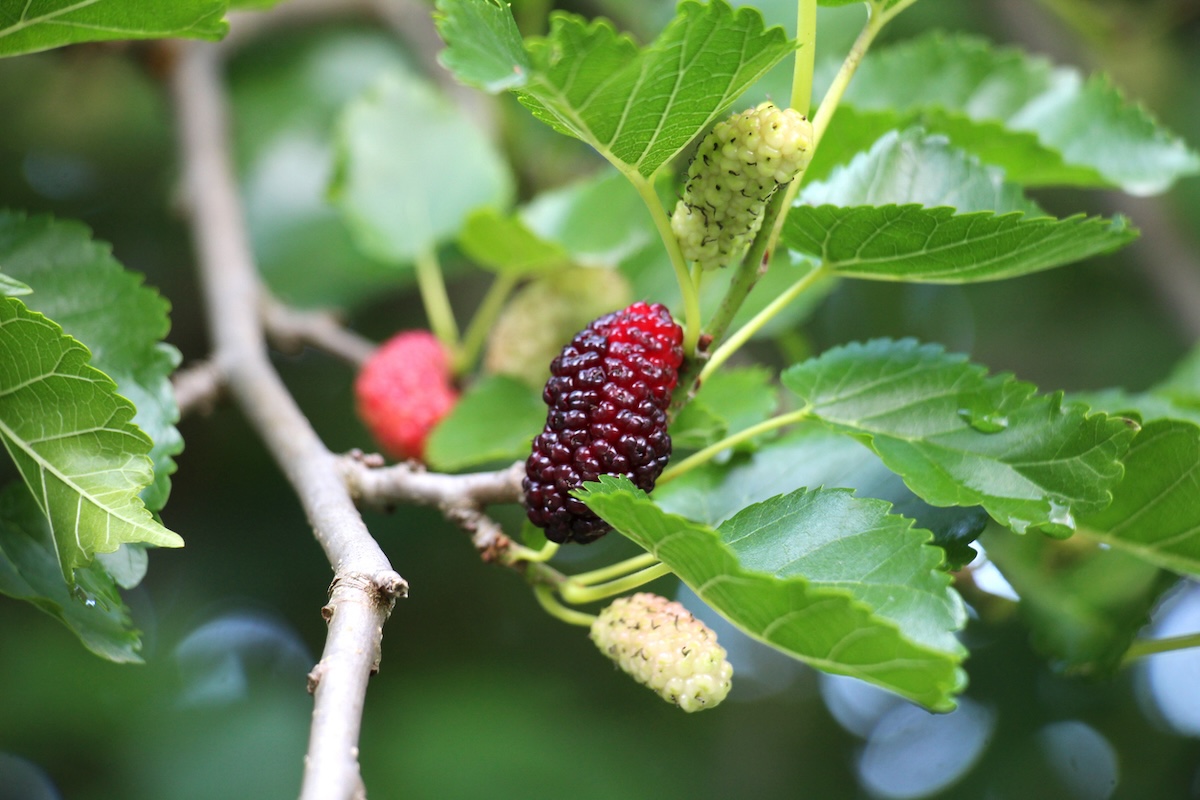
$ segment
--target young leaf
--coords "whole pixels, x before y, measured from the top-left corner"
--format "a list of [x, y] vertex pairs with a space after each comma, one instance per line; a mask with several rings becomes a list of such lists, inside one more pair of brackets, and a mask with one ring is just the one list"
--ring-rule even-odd
[[538, 392], [520, 380], [507, 376], [496, 375], [481, 378], [464, 394], [450, 414], [434, 429], [427, 444], [426, 457], [430, 466], [437, 470], [450, 472], [478, 466], [528, 457], [533, 437], [541, 430], [546, 418], [546, 408]]
[[[1011, 179], [1028, 185], [1069, 184], [1088, 186], [1113, 185], [1137, 195], [1163, 192], [1179, 177], [1200, 172], [1200, 157], [1141, 107], [1127, 101], [1105, 77], [1084, 78], [1074, 69], [1053, 67], [1048, 62], [1013, 49], [999, 49], [980, 39], [960, 35], [933, 34], [871, 53], [862, 63], [844, 99], [846, 105], [861, 110], [893, 113], [889, 128], [917, 123], [952, 137], [955, 143], [1004, 168]], [[1030, 136], [1035, 138], [1041, 157], [1032, 157]]]
[[30, 294], [32, 290], [29, 286], [7, 275], [0, 273], [0, 296], [22, 296]]
[[97, 564], [77, 569], [74, 589], [64, 582], [57, 552], [47, 521], [24, 485], [18, 483], [7, 486], [0, 494], [0, 594], [27, 601], [66, 625], [92, 653], [115, 662], [140, 663], [140, 634], [132, 625], [128, 608], [124, 604], [111, 577]]
[[169, 2], [147, 3], [143, 0], [40, 0], [27, 2], [8, 2], [0, 6], [0, 57], [40, 51], [81, 42], [110, 40], [179, 37], [215, 40], [225, 35], [229, 25], [223, 20], [228, 0], [173, 0]]
[[917, 496], [872, 451], [844, 436], [810, 424], [768, 443], [749, 456], [737, 456], [722, 464], [710, 463], [656, 487], [655, 502], [664, 509], [716, 527], [745, 507], [803, 487], [835, 487], [853, 489], [860, 498], [874, 498], [891, 503], [892, 512], [914, 520], [934, 535], [933, 543], [945, 550], [949, 569], [958, 569], [976, 556], [970, 544], [985, 530], [989, 517], [980, 507], [934, 507]]
[[0, 437], [50, 524], [61, 572], [70, 584], [75, 570], [90, 563], [97, 552], [113, 552], [124, 542], [140, 542], [167, 547], [182, 547], [182, 540], [155, 520], [137, 495], [153, 478], [150, 440], [131, 422], [136, 409], [117, 393], [110, 378], [88, 364], [88, 351], [44, 316], [30, 311], [17, 298], [0, 298]]
[[181, 359], [177, 350], [161, 341], [169, 331], [169, 303], [154, 290], [143, 285], [141, 275], [125, 270], [112, 256], [107, 244], [92, 240], [88, 229], [79, 223], [42, 217], [27, 218], [0, 210], [0, 262], [13, 275], [37, 288], [26, 300], [27, 307], [54, 320], [69, 335], [86, 344], [92, 352], [91, 364], [116, 382], [118, 392], [133, 403], [137, 410], [133, 422], [154, 441], [150, 454], [154, 469], [154, 481], [141, 495], [148, 509], [156, 512], [166, 504], [175, 465], [172, 457], [183, 451], [183, 441], [175, 426], [179, 416], [169, 376]]
[[867, 152], [858, 154], [849, 164], [834, 171], [827, 180], [808, 184], [801, 192], [798, 205], [873, 206], [916, 203], [928, 207], [949, 206], [960, 212], [992, 211], [1002, 213], [1018, 211], [1034, 216], [1045, 216], [1036, 204], [1024, 197], [1019, 186], [1006, 180], [1002, 171], [982, 164], [975, 158], [954, 147], [944, 136], [931, 135], [918, 127], [900, 131], [890, 131], [879, 139]]
[[1122, 216], [1111, 220], [1080, 215], [1061, 220], [1045, 217], [1028, 217], [1018, 212], [998, 215], [988, 212], [956, 214], [951, 207], [928, 208], [917, 205], [902, 205], [839, 207], [825, 205], [817, 207], [800, 206], [792, 209], [785, 222], [782, 240], [790, 249], [820, 259], [825, 266], [841, 276], [870, 279], [936, 283], [963, 283], [1004, 279], [1053, 268], [1113, 250], [1133, 240], [1137, 235]]
[[517, 217], [506, 216], [489, 207], [471, 212], [458, 235], [458, 244], [463, 253], [479, 266], [501, 273], [520, 275], [550, 271], [570, 263], [566, 252], [560, 245], [540, 239]]
[[1180, 420], [1158, 419], [1147, 423], [1137, 435], [1124, 458], [1126, 478], [1113, 489], [1113, 501], [1107, 508], [1081, 516], [1079, 532], [1088, 538], [1097, 540], [1140, 559], [1183, 575], [1200, 576], [1200, 425]]
[[[935, 710], [948, 711], [954, 707], [953, 695], [966, 683], [960, 665], [965, 652], [952, 633], [964, 622], [960, 602], [948, 587], [948, 579], [933, 573], [938, 551], [921, 549], [928, 535], [910, 528], [910, 521], [885, 515], [881, 506], [857, 507], [832, 521], [810, 515], [802, 496], [781, 525], [756, 532], [753, 518], [720, 532], [660, 510], [646, 495], [625, 480], [605, 476], [578, 494], [586, 504], [616, 529], [668, 565], [701, 598], [746, 633], [822, 670], [861, 678]], [[904, 591], [902, 600], [884, 598], [878, 587], [857, 582], [887, 561], [882, 580], [911, 581], [921, 589]], [[813, 534], [850, 560], [825, 559], [802, 543]], [[861, 502], [844, 492], [830, 502], [856, 506]], [[811, 568], [814, 576], [800, 573]]]
[[1072, 534], [1078, 514], [1098, 511], [1110, 503], [1112, 489], [1123, 475], [1121, 460], [1137, 427], [1132, 421], [1089, 413], [1084, 406], [1063, 404], [1061, 394], [1037, 396], [1033, 385], [1016, 381], [1011, 375], [987, 376], [984, 368], [967, 362], [966, 356], [947, 354], [937, 345], [920, 345], [912, 340], [877, 340], [833, 349], [814, 359], [787, 369], [782, 376], [784, 384], [803, 399], [813, 418], [868, 445], [918, 495], [933, 505], [981, 505], [997, 520], [1020, 534], [1031, 528], [1061, 537]]
[[[778, 392], [772, 381], [772, 372], [762, 367], [721, 369], [705, 380], [695, 397], [678, 414], [671, 427], [671, 434], [675, 448], [688, 447], [701, 448], [715, 443], [727, 435], [741, 431], [767, 419], [774, 413], [778, 405]], [[753, 449], [755, 444], [752, 440], [742, 445], [742, 449]]]
[[723, 0], [711, 0], [706, 4], [684, 0], [675, 18], [651, 45], [640, 50], [630, 37], [618, 34], [607, 20], [589, 21], [560, 11], [552, 15], [549, 35], [522, 44], [510, 13], [491, 0], [438, 0], [439, 30], [448, 46], [441, 59], [461, 80], [489, 91], [514, 90], [536, 116], [557, 130], [586, 142], [619, 167], [650, 178], [767, 71], [794, 48], [781, 28], [764, 29], [761, 13], [750, 7], [734, 10]]
[[368, 92], [348, 105], [339, 123], [337, 171], [329, 193], [343, 214], [363, 251], [377, 258], [397, 264], [411, 263], [420, 254], [455, 236], [470, 212], [482, 206], [507, 206], [514, 186], [506, 165], [489, 141], [452, 105], [423, 80], [395, 70], [384, 75]]
[[1031, 631], [1034, 646], [1069, 673], [1106, 674], [1114, 670], [1138, 631], [1149, 622], [1149, 615], [1160, 595], [1174, 582], [1152, 564], [1115, 549], [1105, 549], [1081, 537], [1060, 543], [1041, 537], [1017, 537], [1001, 532], [982, 540], [988, 555], [1020, 597], [1018, 612]]

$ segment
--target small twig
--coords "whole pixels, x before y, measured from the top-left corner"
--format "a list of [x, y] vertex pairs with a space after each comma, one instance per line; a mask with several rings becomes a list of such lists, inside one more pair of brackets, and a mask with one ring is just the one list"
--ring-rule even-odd
[[225, 380], [220, 370], [214, 362], [205, 360], [195, 363], [176, 371], [171, 378], [180, 417], [184, 417], [197, 412], [204, 415], [210, 414], [221, 399], [225, 390]]
[[267, 335], [275, 346], [285, 352], [298, 352], [308, 345], [328, 353], [356, 367], [361, 366], [377, 348], [375, 343], [344, 327], [334, 314], [322, 311], [304, 311], [289, 307], [264, 293], [260, 302], [262, 316]]
[[398, 503], [405, 503], [437, 507], [450, 520], [471, 534], [473, 544], [486, 562], [502, 561], [512, 544], [500, 525], [482, 511], [487, 505], [520, 502], [522, 497], [521, 480], [524, 474], [524, 463], [518, 462], [508, 469], [494, 472], [453, 475], [426, 472], [420, 465], [410, 462], [377, 469], [359, 453], [352, 453], [339, 462], [347, 488], [356, 501], [368, 505], [386, 508]]

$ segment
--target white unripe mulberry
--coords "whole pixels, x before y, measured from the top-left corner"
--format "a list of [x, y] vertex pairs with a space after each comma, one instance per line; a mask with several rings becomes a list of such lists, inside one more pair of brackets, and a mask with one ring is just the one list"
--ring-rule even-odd
[[612, 659], [638, 682], [651, 688], [663, 698], [688, 712], [714, 707], [725, 698], [731, 687], [732, 667], [726, 659], [726, 652], [717, 642], [715, 633], [678, 603], [650, 593], [640, 593], [615, 600], [601, 612], [591, 627], [591, 638], [598, 648]]
[[740, 256], [759, 229], [765, 204], [778, 187], [791, 181], [810, 162], [812, 151], [812, 126], [802, 114], [792, 109], [780, 109], [768, 101], [717, 124], [702, 142], [690, 167], [683, 197], [676, 206], [671, 223], [685, 257], [706, 269], [725, 266]]

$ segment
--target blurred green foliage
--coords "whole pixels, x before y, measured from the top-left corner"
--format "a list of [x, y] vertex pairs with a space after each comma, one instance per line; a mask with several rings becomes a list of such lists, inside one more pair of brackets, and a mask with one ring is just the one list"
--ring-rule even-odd
[[[463, 534], [430, 510], [404, 508], [392, 515], [367, 515], [370, 527], [413, 588], [385, 631], [383, 667], [368, 695], [362, 743], [363, 774], [374, 798], [858, 797], [863, 740], [830, 715], [828, 687], [809, 671], [788, 667], [775, 682], [742, 679], [723, 708], [697, 716], [680, 714], [613, 669], [582, 634], [539, 613], [529, 592], [511, 575], [480, 563]], [[297, 792], [310, 708], [303, 677], [323, 645], [322, 605], [330, 572], [287, 485], [236, 411], [225, 407], [179, 424], [186, 442], [164, 521], [188, 540], [183, 551], [155, 551], [148, 579], [127, 598], [146, 639], [145, 666], [110, 665], [87, 652], [68, 631], [24, 603], [0, 601], [0, 750], [37, 769], [69, 800], [290, 797]], [[207, 353], [187, 234], [172, 205], [177, 174], [168, 104], [149, 49], [86, 46], [0, 61], [0, 206], [82, 220], [173, 303], [171, 342], [191, 361]], [[877, 336], [918, 336], [1047, 387], [1085, 390], [1117, 385], [1138, 391], [1164, 378], [1190, 345], [1188, 334], [1160, 304], [1141, 269], [1141, 245], [1079, 266], [1000, 283], [951, 288], [844, 282], [788, 340], [754, 344], [762, 358], [784, 364], [786, 349], [805, 351]], [[1103, 681], [1061, 676], [1032, 648], [1011, 602], [967, 590], [976, 615], [967, 631], [971, 699], [996, 717], [985, 747], [962, 777], [951, 753], [929, 752], [906, 766], [958, 779], [936, 796], [1006, 798], [1194, 798], [1200, 744], [1166, 729], [1138, 700], [1135, 669]], [[315, 147], [305, 169], [322, 168], [336, 110], [383, 66], [407, 63], [407, 54], [380, 31], [334, 28], [280, 36], [238, 59], [233, 70], [240, 164], [295, 156], [297, 140]], [[335, 213], [317, 203], [310, 218], [255, 228], [268, 278], [287, 298], [311, 302], [314, 284], [299, 257], [313, 254], [345, 271], [337, 300], [357, 303], [354, 326], [375, 336], [425, 324], [414, 294], [394, 272], [355, 253]], [[1088, 69], [1107, 66], [1187, 141], [1200, 140], [1200, 24], [1194, 16], [1156, 29], [1135, 12], [1130, 36], [1080, 38]], [[353, 414], [349, 371], [321, 355], [277, 358], [281, 372], [332, 449], [370, 446]], [[507, 100], [500, 108], [525, 195], [596, 163], [585, 151], [548, 139]], [[1118, 764], [1115, 793], [1086, 793], [1042, 735], [1049, 723], [1079, 720], [1108, 740]], [[939, 26], [1005, 39], [1008, 33], [983, 6], [951, 0], [923, 0], [886, 32], [891, 40]], [[1164, 207], [1183, 230], [1200, 230], [1200, 180], [1192, 178], [1165, 196]], [[602, 3], [621, 23], [649, 39], [671, 6]], [[823, 11], [820, 57], [833, 56], [853, 33], [860, 11]], [[1044, 191], [1036, 199], [1052, 213], [1111, 213], [1096, 195]], [[479, 299], [477, 278], [451, 282], [454, 303], [468, 309]], [[607, 539], [578, 557], [591, 564], [629, 545]], [[314, 49], [337, 48], [337, 59], [305, 58]]]

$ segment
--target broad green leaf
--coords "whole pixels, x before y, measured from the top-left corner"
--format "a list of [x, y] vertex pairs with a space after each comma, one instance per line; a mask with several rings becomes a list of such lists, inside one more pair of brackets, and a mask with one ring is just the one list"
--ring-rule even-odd
[[[935, 550], [919, 551], [927, 535], [911, 529], [909, 520], [884, 518], [881, 524], [892, 533], [882, 551], [851, 543], [852, 563], [805, 559], [818, 572], [814, 579], [790, 571], [786, 561], [803, 553], [803, 545], [789, 545], [782, 562], [757, 550], [758, 538], [738, 529], [728, 539], [743, 539], [742, 550], [726, 541], [725, 533], [662, 511], [647, 496], [624, 479], [602, 476], [600, 483], [587, 484], [578, 496], [616, 529], [668, 565], [698, 596], [747, 634], [820, 669], [869, 681], [935, 710], [948, 711], [954, 707], [954, 696], [966, 682], [960, 664], [965, 652], [948, 630], [938, 630], [938, 624], [953, 618], [952, 627], [961, 625], [960, 615], [945, 611], [956, 604], [944, 581], [939, 595], [921, 598], [929, 611], [916, 626], [902, 627], [884, 611], [908, 621], [913, 618], [900, 610], [903, 603], [875, 609], [861, 598], [879, 598], [873, 587], [845, 588], [882, 561], [896, 560], [882, 571], [896, 570], [910, 579], [937, 561]], [[800, 514], [789, 519], [796, 529], [787, 533], [788, 539], [803, 543], [805, 536], [823, 528], [832, 541], [861, 535], [854, 513], [831, 521]], [[862, 544], [875, 537], [868, 532]]]
[[[1048, 62], [1013, 49], [997, 48], [972, 36], [935, 34], [870, 52], [845, 95], [845, 104], [861, 110], [897, 112], [899, 126], [916, 123], [951, 136], [957, 144], [974, 152], [1005, 169], [1012, 180], [1031, 185], [1043, 184], [1112, 185], [1138, 195], [1164, 192], [1177, 178], [1200, 172], [1200, 157], [1176, 136], [1165, 129], [1142, 107], [1129, 101], [1104, 77], [1083, 78], [1077, 70], [1054, 67]], [[1030, 136], [1034, 136], [1045, 158], [1032, 159]]]
[[216, 40], [225, 35], [229, 25], [223, 20], [228, 0], [173, 0], [148, 3], [144, 0], [7, 0], [0, 4], [0, 57], [45, 50], [79, 42], [176, 37]]
[[543, 240], [535, 234], [517, 217], [506, 216], [490, 208], [475, 210], [467, 218], [458, 236], [458, 244], [463, 253], [479, 266], [504, 274], [522, 275], [554, 270], [570, 262], [566, 251], [559, 245]]
[[70, 584], [76, 569], [89, 565], [97, 552], [113, 552], [124, 542], [138, 542], [167, 547], [182, 547], [182, 540], [155, 520], [137, 494], [153, 480], [150, 439], [131, 422], [136, 409], [117, 393], [111, 379], [88, 364], [88, 351], [47, 318], [29, 310], [16, 298], [0, 299], [0, 437], [43, 513], [48, 517], [61, 572]]
[[932, 539], [929, 532], [913, 528], [913, 521], [891, 514], [888, 502], [856, 497], [849, 489], [800, 489], [743, 509], [717, 529], [723, 542], [733, 550], [744, 568], [781, 578], [802, 577], [811, 584], [846, 590], [876, 615], [893, 621], [909, 639], [948, 653], [963, 652], [953, 633], [964, 626], [966, 614], [960, 597], [950, 589], [951, 577], [939, 569], [944, 557], [940, 550], [925, 545]]
[[780, 28], [765, 29], [760, 12], [751, 8], [732, 9], [724, 0], [711, 0], [706, 4], [684, 0], [675, 18], [649, 47], [641, 48], [603, 19], [590, 22], [570, 13], [553, 13], [548, 35], [521, 43], [510, 13], [506, 18], [492, 0], [439, 0], [439, 31], [448, 46], [441, 58], [464, 81], [489, 91], [514, 90], [534, 115], [557, 130], [588, 143], [615, 164], [650, 178], [708, 126], [761, 76], [795, 47]]
[[533, 437], [541, 430], [546, 418], [546, 408], [538, 392], [520, 380], [502, 375], [483, 377], [465, 393], [448, 416], [434, 429], [427, 444], [426, 459], [431, 467], [437, 470], [449, 472], [528, 457]]
[[0, 211], [0, 261], [11, 274], [37, 288], [25, 302], [28, 307], [54, 320], [69, 335], [86, 344], [92, 354], [90, 365], [108, 375], [117, 385], [117, 391], [138, 409], [133, 421], [154, 442], [150, 454], [154, 470], [154, 481], [141, 495], [149, 510], [158, 511], [165, 505], [170, 489], [170, 476], [175, 470], [174, 456], [183, 450], [183, 441], [175, 426], [179, 416], [169, 376], [181, 360], [177, 349], [161, 342], [169, 331], [169, 303], [154, 290], [142, 285], [142, 276], [125, 270], [112, 256], [107, 244], [92, 240], [87, 228], [78, 223], [42, 217], [29, 218]]
[[1042, 537], [1018, 537], [999, 531], [982, 539], [987, 554], [1020, 597], [1018, 613], [1030, 629], [1034, 646], [1068, 673], [1107, 674], [1114, 670], [1138, 631], [1149, 622], [1150, 613], [1163, 591], [1173, 582], [1155, 566], [1120, 550], [1102, 548], [1080, 536], [1061, 543]]
[[30, 294], [32, 290], [29, 286], [7, 275], [0, 273], [0, 296], [22, 296]]
[[454, 106], [420, 78], [396, 71], [384, 75], [362, 96], [348, 105], [339, 121], [337, 171], [330, 190], [333, 201], [342, 212], [363, 251], [376, 258], [398, 264], [410, 264], [419, 255], [456, 236], [468, 214], [481, 206], [506, 206], [513, 191], [513, 181], [504, 161], [478, 129]]
[[302, 307], [347, 307], [413, 281], [411, 272], [369, 257], [359, 250], [341, 213], [328, 201], [327, 190], [334, 166], [333, 128], [344, 106], [370, 87], [383, 71], [406, 68], [406, 55], [400, 43], [381, 30], [341, 29], [319, 26], [316, 30], [265, 39], [235, 54], [228, 69], [234, 139], [245, 209], [258, 268], [274, 294], [290, 304]]
[[0, 594], [29, 602], [67, 626], [92, 653], [116, 662], [140, 663], [140, 634], [132, 625], [128, 608], [124, 604], [111, 577], [97, 564], [77, 569], [74, 589], [64, 582], [54, 542], [46, 519], [23, 484], [11, 484], [0, 493]]
[[1080, 515], [1079, 533], [1145, 561], [1183, 575], [1200, 576], [1200, 426], [1191, 422], [1160, 418], [1147, 423], [1137, 435], [1125, 457], [1125, 479], [1114, 487], [1112, 505], [1095, 513]]
[[669, 512], [679, 514], [715, 527], [748, 506], [797, 489], [821, 487], [853, 489], [859, 497], [875, 498], [891, 503], [893, 512], [916, 521], [917, 525], [934, 533], [933, 543], [945, 550], [949, 568], [958, 568], [974, 559], [975, 551], [969, 546], [985, 529], [989, 516], [979, 507], [933, 507], [918, 497], [871, 451], [851, 439], [814, 425], [807, 425], [765, 444], [754, 454], [735, 456], [723, 464], [711, 463], [661, 484], [654, 491], [655, 502]]
[[934, 345], [920, 345], [912, 340], [878, 340], [835, 348], [810, 361], [789, 368], [782, 374], [784, 384], [802, 398], [812, 417], [870, 447], [918, 495], [935, 506], [981, 505], [997, 520], [1020, 534], [1031, 528], [1056, 536], [1070, 536], [1080, 514], [1095, 512], [1107, 506], [1123, 473], [1121, 460], [1138, 426], [1130, 420], [1087, 413], [1086, 406], [1063, 404], [1061, 394], [1035, 395], [1035, 387], [1007, 375], [987, 376], [985, 369]]
[[842, 276], [870, 279], [937, 283], [961, 283], [1004, 279], [1057, 267], [1116, 249], [1137, 237], [1125, 218], [1119, 216], [1112, 220], [1080, 215], [1060, 220], [1047, 217], [1028, 217], [1018, 212], [999, 215], [988, 212], [956, 214], [951, 207], [928, 208], [917, 205], [901, 205], [838, 207], [825, 205], [793, 207], [786, 220], [782, 238], [789, 248], [819, 259], [827, 268]]
[[891, 131], [879, 139], [867, 152], [858, 154], [849, 164], [834, 171], [825, 181], [808, 184], [800, 193], [799, 205], [872, 206], [918, 204], [929, 207], [949, 206], [960, 212], [993, 211], [999, 213], [1018, 211], [1034, 216], [1045, 216], [1035, 204], [1024, 197], [1019, 186], [1007, 181], [1000, 170], [980, 164], [978, 160], [955, 147], [943, 136], [928, 134], [920, 128], [910, 128], [903, 131]]

